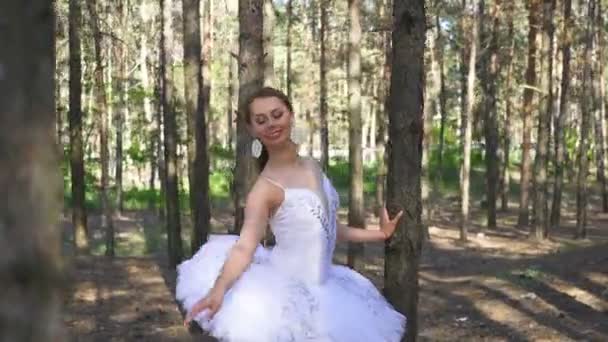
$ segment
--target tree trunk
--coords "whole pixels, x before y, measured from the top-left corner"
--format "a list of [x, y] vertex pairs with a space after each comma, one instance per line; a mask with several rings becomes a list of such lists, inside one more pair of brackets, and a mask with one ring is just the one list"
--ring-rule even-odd
[[264, 44], [263, 48], [264, 52], [264, 85], [272, 87], [276, 87], [275, 81], [274, 64], [274, 53], [273, 34], [275, 19], [275, 13], [272, 0], [264, 0], [264, 13], [263, 26]]
[[69, 63], [70, 67], [69, 86], [70, 91], [69, 100], [70, 101], [69, 110], [70, 152], [71, 183], [72, 205], [72, 221], [74, 228], [74, 243], [77, 253], [88, 253], [89, 247], [87, 220], [87, 214], [85, 204], [85, 193], [86, 185], [85, 178], [83, 132], [82, 97], [81, 41], [82, 14], [79, 0], [70, 0], [69, 6], [69, 48], [70, 52]]
[[485, 117], [484, 124], [485, 146], [486, 177], [487, 197], [487, 224], [488, 228], [496, 228], [496, 213], [497, 187], [499, 175], [498, 154], [498, 124], [497, 101], [498, 67], [498, 44], [500, 24], [500, 14], [501, 0], [495, 0], [490, 11], [490, 17], [492, 21], [492, 31], [489, 37], [489, 43], [488, 50], [484, 55], [485, 72], [486, 78], [483, 85], [485, 89]]
[[[348, 66], [349, 112], [350, 116], [349, 125], [349, 155], [350, 177], [349, 200], [348, 225], [352, 227], [365, 228], [365, 211], [363, 193], [363, 167], [361, 142], [362, 132], [361, 103], [361, 49], [360, 47], [362, 34], [360, 17], [361, 5], [360, 0], [348, 0], [349, 16], [349, 61]], [[355, 268], [357, 260], [362, 252], [361, 244], [348, 243], [348, 267]]]
[[[584, 59], [583, 82], [583, 94], [580, 101], [581, 107], [581, 112], [580, 139], [578, 149], [577, 192], [576, 201], [577, 205], [576, 220], [576, 238], [586, 238], [587, 212], [588, 197], [587, 190], [587, 177], [589, 165], [588, 154], [589, 142], [588, 142], [592, 117], [592, 112], [591, 97], [593, 93], [592, 74], [592, 55], [594, 47], [593, 40], [593, 20], [588, 20], [586, 24], [585, 43], [583, 61]], [[587, 18], [593, 18], [595, 11], [595, 0], [589, 0], [587, 7], [588, 11]]]
[[227, 136], [226, 147], [229, 151], [233, 151], [234, 133], [233, 124], [234, 102], [234, 96], [235, 92], [234, 88], [234, 73], [235, 65], [233, 56], [230, 53], [229, 60], [228, 88], [227, 107], [226, 120]]
[[560, 226], [562, 193], [565, 161], [567, 153], [565, 138], [565, 125], [568, 107], [568, 100], [570, 85], [570, 61], [571, 55], [570, 46], [572, 41], [571, 28], [575, 25], [571, 17], [572, 9], [571, 0], [564, 0], [564, 18], [562, 50], [562, 66], [561, 95], [559, 113], [555, 125], [555, 175], [550, 224], [552, 228], [557, 228]]
[[239, 25], [240, 29], [239, 42], [239, 105], [237, 125], [237, 148], [233, 190], [235, 207], [235, 224], [231, 232], [239, 234], [244, 218], [244, 212], [246, 196], [254, 182], [258, 172], [255, 162], [250, 153], [251, 138], [247, 130], [245, 116], [247, 112], [246, 103], [247, 99], [264, 84], [263, 18], [263, 0], [239, 0]]
[[181, 261], [183, 251], [182, 247], [178, 179], [177, 140], [177, 131], [175, 105], [174, 85], [167, 72], [167, 67], [172, 67], [173, 59], [170, 48], [171, 41], [172, 1], [160, 0], [161, 20], [161, 31], [160, 72], [162, 79], [161, 97], [162, 99], [163, 115], [164, 151], [166, 179], [165, 199], [166, 211], [166, 227], [167, 231], [169, 263], [171, 268], [175, 268]]
[[390, 113], [390, 97], [389, 97], [391, 77], [392, 59], [391, 36], [390, 31], [392, 27], [391, 18], [392, 11], [388, 10], [392, 7], [391, 0], [388, 0], [380, 6], [381, 18], [386, 26], [387, 30], [382, 37], [382, 48], [384, 51], [384, 57], [382, 75], [382, 81], [378, 86], [381, 93], [378, 97], [382, 104], [382, 109], [378, 109], [376, 142], [377, 152], [377, 159], [378, 165], [376, 183], [376, 203], [379, 211], [385, 205], [386, 197], [386, 192], [385, 188], [387, 179], [387, 150], [386, 146], [387, 126], [388, 113]]
[[394, 236], [385, 245], [385, 295], [397, 310], [405, 314], [407, 318], [407, 332], [401, 341], [415, 341], [418, 333], [418, 318], [417, 313], [419, 260], [423, 237], [421, 217], [421, 169], [423, 125], [424, 59], [425, 29], [425, 9], [423, 0], [394, 0], [393, 47], [392, 71], [390, 89], [389, 140], [389, 160], [387, 190], [387, 201], [391, 217], [400, 210], [404, 210], [404, 217], [400, 221]]
[[[203, 16], [203, 26], [202, 31], [203, 35], [202, 46], [202, 102], [203, 100], [202, 107], [201, 118], [206, 118], [210, 123], [212, 119], [210, 109], [211, 97], [212, 81], [210, 65], [211, 65], [213, 48], [213, 20], [212, 15], [213, 11], [212, 4], [212, 0], [204, 0]], [[213, 144], [213, 140], [214, 136], [209, 134], [209, 125], [203, 124], [206, 139], [205, 148], [206, 150], [208, 145]], [[219, 129], [214, 131], [219, 132]], [[202, 130], [199, 134], [202, 134]], [[207, 166], [209, 163], [207, 160]]]
[[61, 231], [57, 225], [62, 197], [60, 167], [56, 148], [54, 87], [55, 45], [55, 17], [52, 1], [0, 1], [0, 21], [3, 27], [0, 31], [2, 71], [0, 79], [0, 184], [3, 199], [0, 203], [0, 250], [2, 254], [0, 308], [0, 341], [63, 341], [67, 339], [61, 314], [62, 296], [65, 285], [61, 252]]
[[542, 240], [546, 238], [548, 233], [548, 207], [547, 172], [548, 162], [547, 153], [548, 153], [551, 119], [553, 115], [553, 80], [552, 76], [553, 72], [553, 34], [554, 30], [553, 21], [553, 16], [555, 5], [555, 0], [543, 0], [543, 41], [542, 58], [547, 68], [541, 71], [542, 79], [542, 83], [541, 87], [545, 95], [541, 102], [541, 109], [539, 116], [538, 136], [535, 161], [534, 184], [534, 207], [535, 216], [531, 234], [532, 233], [537, 240]]
[[466, 107], [462, 119], [463, 133], [462, 146], [463, 156], [460, 173], [461, 214], [460, 227], [460, 240], [467, 241], [469, 219], [470, 175], [471, 150], [472, 136], [472, 114], [474, 102], [474, 96], [476, 73], [475, 65], [477, 56], [477, 44], [479, 32], [477, 14], [477, 1], [473, 0], [472, 4], [470, 4], [470, 12], [471, 34], [468, 66], [467, 87], [467, 93], [465, 99]]
[[528, 226], [529, 222], [529, 204], [531, 172], [531, 164], [532, 162], [530, 153], [531, 147], [531, 133], [533, 128], [532, 119], [532, 115], [534, 108], [534, 88], [537, 87], [536, 68], [537, 55], [539, 40], [539, 32], [540, 22], [541, 4], [541, 0], [529, 0], [528, 4], [529, 16], [528, 47], [528, 59], [526, 72], [525, 76], [526, 80], [526, 87], [524, 90], [523, 115], [522, 159], [521, 166], [519, 215], [518, 220], [519, 227]]
[[501, 174], [502, 172], [499, 194], [501, 198], [501, 209], [507, 212], [509, 200], [510, 174], [509, 170], [510, 166], [511, 135], [513, 131], [511, 129], [511, 122], [513, 107], [513, 80], [514, 58], [515, 43], [514, 36], [514, 9], [515, 5], [511, 0], [507, 4], [506, 14], [508, 23], [508, 37], [509, 47], [507, 61], [508, 64], [507, 69], [506, 82], [504, 94], [506, 103], [505, 104], [505, 118], [503, 126], [503, 149], [504, 149]]
[[597, 73], [594, 78], [594, 96], [595, 128], [597, 168], [597, 180], [601, 187], [602, 205], [603, 212], [608, 212], [608, 186], [606, 176], [606, 155], [607, 151], [606, 130], [606, 121], [604, 104], [605, 94], [605, 83], [603, 82], [604, 74], [604, 32], [603, 25], [601, 1], [598, 1], [596, 5], [597, 6], [595, 19], [596, 33], [595, 59], [594, 61], [595, 69]]
[[[207, 142], [205, 116], [205, 108], [203, 102], [203, 80], [201, 61], [201, 55], [202, 51], [200, 35], [200, 0], [182, 0], [184, 20], [184, 71], [185, 89], [186, 111], [191, 129], [191, 136], [192, 142], [189, 146], [189, 156], [192, 168], [191, 173], [190, 197], [193, 221], [193, 230], [191, 236], [191, 253], [194, 254], [207, 239], [210, 222], [209, 193], [208, 177], [209, 171], [207, 152]], [[205, 16], [209, 15], [208, 7]]]
[[[287, 50], [287, 62], [285, 74], [287, 75], [285, 82], [287, 85], [287, 98], [291, 101], [291, 43], [291, 33], [293, 26], [293, 0], [287, 0], [287, 29], [285, 46]], [[323, 8], [321, 5], [321, 28], [322, 32], [325, 29], [323, 25]], [[324, 43], [323, 40], [323, 33], [321, 33], [319, 39], [322, 47]], [[321, 53], [325, 58], [325, 51], [321, 49]], [[327, 22], [327, 13], [325, 19]]]
[[106, 256], [114, 256], [114, 230], [111, 203], [109, 196], [109, 156], [107, 100], [105, 91], [103, 62], [102, 57], [102, 34], [99, 27], [99, 20], [96, 7], [96, 0], [87, 0], [87, 3], [90, 16], [90, 22], [94, 40], [96, 66], [95, 69], [95, 98], [96, 105], [93, 109], [94, 116], [98, 118], [100, 141], [101, 177], [101, 182], [102, 230], [106, 231], [105, 252]]
[[[163, 118], [164, 114], [163, 101], [163, 89], [164, 85], [163, 82], [164, 74], [160, 72], [162, 67], [161, 64], [161, 56], [164, 52], [163, 51], [162, 44], [159, 47], [159, 71], [157, 77], [157, 83], [155, 91], [155, 98], [158, 98], [155, 119], [155, 134], [152, 138], [156, 141], [155, 145], [156, 145], [155, 165], [158, 169], [160, 188], [159, 198], [164, 201], [166, 192], [167, 176], [167, 170], [165, 166], [163, 134]], [[158, 215], [161, 222], [165, 221], [166, 215], [166, 206], [162, 201], [158, 208]], [[161, 44], [163, 39], [158, 39]]]
[[461, 5], [461, 10], [463, 14], [460, 17], [458, 21], [458, 27], [460, 50], [459, 58], [460, 86], [460, 107], [461, 113], [460, 118], [459, 133], [460, 143], [464, 145], [465, 126], [464, 117], [467, 111], [468, 78], [468, 74], [467, 70], [469, 62], [467, 58], [470, 52], [467, 47], [467, 29], [469, 28], [467, 24], [467, 0], [462, 0]]
[[[320, 68], [320, 138], [321, 160], [321, 165], [324, 171], [327, 172], [329, 165], [329, 154], [328, 150], [329, 142], [328, 117], [327, 94], [327, 65], [326, 48], [327, 38], [328, 12], [327, 14], [329, 4], [328, 0], [321, 0], [322, 2], [320, 7], [321, 19], [319, 35], [320, 49], [320, 58], [319, 62]], [[288, 0], [290, 7], [292, 0]]]
[[445, 129], [447, 118], [447, 94], [445, 78], [444, 47], [445, 44], [441, 29], [439, 13], [436, 13], [435, 20], [436, 18], [436, 23], [435, 27], [437, 39], [436, 52], [436, 57], [438, 65], [439, 91], [439, 110], [441, 119], [440, 121], [439, 146], [438, 157], [439, 155], [437, 175], [439, 176], [434, 185], [434, 190], [437, 190], [435, 188], [441, 180], [441, 178], [443, 167], [443, 158], [445, 139]]
[[119, 24], [122, 36], [124, 41], [115, 43], [116, 48], [115, 55], [118, 60], [118, 74], [113, 77], [116, 83], [115, 87], [119, 101], [118, 107], [114, 115], [114, 122], [116, 129], [116, 167], [115, 171], [116, 193], [116, 203], [115, 207], [121, 214], [123, 211], [123, 204], [124, 200], [123, 191], [123, 144], [124, 124], [128, 116], [128, 102], [127, 98], [128, 90], [127, 81], [128, 77], [126, 69], [127, 49], [124, 47], [126, 43], [126, 35], [127, 31], [126, 27], [128, 20], [128, 8], [123, 1], [118, 1], [117, 10], [120, 16], [120, 22]]
[[[437, 59], [437, 46], [438, 42], [437, 29], [427, 31], [428, 48], [426, 50], [426, 62], [431, 65], [427, 70], [426, 84], [424, 100], [424, 130], [422, 160], [422, 192], [423, 220], [425, 227], [428, 227], [432, 218], [433, 207], [434, 205], [432, 197], [432, 188], [434, 188], [434, 181], [430, 166], [431, 156], [431, 147], [433, 144], [433, 119], [437, 112], [441, 110], [438, 98], [440, 95], [440, 77], [439, 65]], [[433, 10], [438, 11], [437, 6], [433, 6]]]

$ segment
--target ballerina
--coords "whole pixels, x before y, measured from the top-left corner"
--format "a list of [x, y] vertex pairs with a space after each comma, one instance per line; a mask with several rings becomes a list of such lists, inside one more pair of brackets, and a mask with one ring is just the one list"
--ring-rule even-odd
[[[207, 332], [221, 341], [236, 342], [308, 341], [313, 342], [399, 342], [406, 328], [406, 318], [389, 304], [369, 280], [349, 268], [332, 263], [336, 240], [358, 242], [384, 241], [392, 235], [403, 211], [390, 220], [385, 207], [380, 215], [380, 231], [352, 228], [339, 224], [336, 213], [339, 206], [339, 195], [314, 159], [299, 157], [293, 136], [294, 116], [292, 107], [286, 95], [274, 88], [262, 88], [248, 100], [246, 117], [249, 131], [255, 139], [252, 145], [252, 155], [257, 158], [262, 171], [247, 197], [244, 221], [240, 235], [212, 235], [193, 257], [178, 266], [176, 297], [187, 312], [185, 326], [194, 320]], [[259, 245], [269, 224], [276, 238], [276, 245], [270, 249]]]

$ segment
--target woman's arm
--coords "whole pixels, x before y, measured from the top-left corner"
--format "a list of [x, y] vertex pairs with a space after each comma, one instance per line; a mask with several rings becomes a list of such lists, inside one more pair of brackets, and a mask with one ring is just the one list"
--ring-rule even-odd
[[394, 232], [397, 224], [403, 213], [403, 211], [399, 212], [391, 221], [389, 218], [385, 207], [380, 217], [380, 230], [370, 230], [350, 227], [337, 223], [337, 237], [339, 241], [362, 242], [368, 242], [383, 241], [389, 238]]
[[234, 283], [249, 266], [256, 250], [264, 236], [268, 221], [270, 210], [269, 202], [267, 198], [265, 184], [257, 183], [247, 197], [244, 221], [240, 235], [238, 240], [231, 249], [219, 276], [215, 281], [214, 288], [223, 292], [227, 292]]
[[255, 252], [260, 242], [264, 236], [268, 221], [271, 205], [268, 186], [263, 183], [257, 182], [249, 194], [247, 198], [244, 221], [239, 239], [232, 247], [219, 275], [212, 288], [205, 297], [201, 299], [192, 307], [185, 320], [183, 325], [187, 325], [192, 319], [205, 310], [209, 310], [209, 319], [219, 310], [225, 294], [248, 267], [251, 263]]
[[373, 230], [350, 227], [339, 223], [337, 227], [338, 232], [337, 236], [339, 241], [362, 242], [370, 242], [383, 241], [388, 238], [384, 232], [380, 230]]

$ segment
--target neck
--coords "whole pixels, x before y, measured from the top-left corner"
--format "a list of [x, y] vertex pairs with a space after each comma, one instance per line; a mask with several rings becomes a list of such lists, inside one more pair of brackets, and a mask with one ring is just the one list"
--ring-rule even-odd
[[290, 166], [296, 163], [298, 159], [297, 145], [291, 142], [289, 143], [271, 150], [268, 150], [269, 159], [268, 160], [268, 165], [274, 167], [281, 167]]

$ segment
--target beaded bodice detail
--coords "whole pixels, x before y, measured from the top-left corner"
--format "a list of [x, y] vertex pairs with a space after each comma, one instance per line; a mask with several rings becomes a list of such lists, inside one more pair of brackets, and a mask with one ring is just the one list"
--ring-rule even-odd
[[299, 279], [309, 282], [321, 283], [326, 279], [332, 260], [335, 247], [337, 230], [337, 210], [339, 206], [339, 196], [327, 177], [322, 174], [320, 181], [320, 192], [305, 188], [284, 188], [284, 200], [270, 220], [270, 226], [276, 238], [276, 245], [270, 253], [270, 259], [277, 267]]

